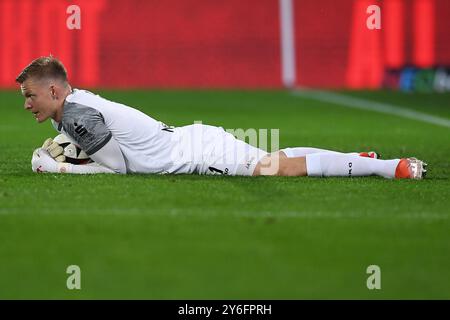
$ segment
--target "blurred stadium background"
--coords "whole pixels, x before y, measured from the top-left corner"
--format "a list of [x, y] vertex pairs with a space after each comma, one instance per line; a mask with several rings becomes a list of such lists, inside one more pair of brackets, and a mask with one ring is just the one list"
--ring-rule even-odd
[[[412, 298], [450, 299], [449, 145], [450, 105], [450, 0], [149, 0], [0, 0], [0, 147], [0, 298], [126, 298], [189, 299]], [[56, 135], [49, 123], [39, 125], [21, 108], [24, 103], [14, 79], [33, 58], [53, 54], [65, 63], [72, 87], [89, 89], [109, 98], [135, 107], [168, 124], [185, 125], [197, 120], [227, 128], [280, 128], [280, 146], [314, 146], [345, 151], [379, 150], [385, 158], [414, 155], [430, 163], [429, 178], [423, 181], [390, 181], [378, 178], [345, 179], [208, 177], [190, 176], [94, 176], [34, 175], [30, 167], [31, 152], [48, 137]], [[67, 290], [65, 268], [75, 263], [82, 269], [82, 290]], [[382, 269], [382, 290], [368, 290], [366, 268], [373, 263]], [[381, 7], [381, 30], [367, 28], [368, 6]], [[81, 29], [67, 27], [76, 24], [73, 4], [80, 8]]]
[[[446, 0], [362, 0], [320, 1], [298, 0], [240, 0], [212, 1], [208, 0], [162, 1], [81, 0], [73, 2], [61, 0], [1, 0], [1, 22], [0, 30], [3, 41], [0, 52], [0, 87], [14, 87], [14, 78], [33, 58], [51, 53], [65, 62], [72, 84], [83, 87], [126, 88], [277, 88], [285, 86], [294, 86], [341, 88], [365, 88], [378, 89], [384, 87], [439, 91], [450, 90], [448, 68], [450, 64], [449, 23], [450, 2]], [[369, 5], [380, 5], [382, 13], [381, 29], [370, 30], [365, 25], [370, 15], [366, 11]], [[68, 7], [75, 4], [79, 6], [82, 21], [79, 29], [69, 29], [66, 25], [73, 12]]]

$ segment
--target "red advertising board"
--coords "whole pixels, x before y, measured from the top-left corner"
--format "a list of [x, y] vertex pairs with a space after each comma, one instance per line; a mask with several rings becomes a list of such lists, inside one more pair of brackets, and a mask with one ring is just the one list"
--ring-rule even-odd
[[[13, 87], [15, 77], [33, 58], [51, 54], [61, 59], [68, 69], [71, 82], [76, 86], [124, 88], [141, 87], [164, 88], [275, 88], [283, 86], [282, 79], [280, 12], [280, 0], [153, 0], [149, 1], [131, 0], [0, 0], [0, 87]], [[296, 85], [317, 87], [380, 87], [383, 70], [387, 67], [414, 64], [421, 66], [450, 65], [450, 0], [386, 0], [382, 1], [368, 0], [292, 0], [293, 8]], [[381, 6], [382, 30], [368, 30], [365, 24], [368, 14], [365, 9], [373, 3]], [[73, 12], [67, 8], [75, 4], [80, 10], [80, 29], [69, 29], [68, 24]]]

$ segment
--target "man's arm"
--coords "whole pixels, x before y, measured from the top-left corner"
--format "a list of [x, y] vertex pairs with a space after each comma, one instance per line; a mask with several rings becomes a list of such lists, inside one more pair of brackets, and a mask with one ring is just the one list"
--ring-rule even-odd
[[[62, 121], [62, 125], [68, 136], [76, 142], [89, 156], [93, 160], [100, 166], [111, 170], [116, 173], [126, 174], [127, 169], [125, 160], [119, 145], [106, 125], [103, 115], [97, 110], [88, 106], [70, 102], [65, 104], [65, 109]], [[85, 168], [84, 165], [66, 165], [66, 172], [81, 173], [92, 168]]]
[[71, 173], [100, 173], [104, 172], [109, 173], [115, 173], [126, 174], [126, 167], [125, 160], [123, 156], [119, 146], [115, 139], [112, 137], [101, 149], [89, 156], [95, 162], [91, 166], [87, 165], [78, 165], [66, 164], [66, 172]]
[[[36, 172], [64, 173], [83, 174], [111, 173], [117, 173], [117, 172], [107, 167], [94, 162], [86, 164], [81, 165], [77, 165], [63, 162], [58, 162], [53, 159], [50, 155], [48, 151], [42, 148], [37, 148], [33, 153], [32, 161], [31, 162], [33, 171]], [[124, 172], [118, 172], [121, 173], [126, 173]]]
[[116, 173], [126, 174], [126, 164], [119, 145], [115, 139], [112, 136], [111, 139], [99, 150], [91, 155], [90, 154], [90, 158], [95, 161], [98, 165], [108, 168], [112, 170]]
[[[84, 174], [88, 174], [107, 173], [116, 173], [116, 172], [106, 167], [104, 167], [94, 162], [93, 163], [89, 163], [84, 165], [78, 165], [65, 163], [69, 167], [64, 169], [68, 171], [57, 171], [60, 173]], [[61, 165], [60, 168], [62, 167]]]
[[[51, 151], [46, 148], [39, 148], [33, 153], [32, 166], [33, 171], [43, 172], [66, 173], [84, 174], [105, 173], [117, 173], [126, 174], [126, 164], [118, 144], [113, 137], [102, 148], [89, 157], [96, 162], [82, 165], [76, 165], [60, 161], [51, 154]], [[50, 155], [51, 159], [48, 158]]]

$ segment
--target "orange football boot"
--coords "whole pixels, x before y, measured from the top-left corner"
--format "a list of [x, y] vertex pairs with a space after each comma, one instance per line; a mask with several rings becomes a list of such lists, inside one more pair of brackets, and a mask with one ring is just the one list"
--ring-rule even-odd
[[415, 158], [402, 158], [398, 164], [396, 170], [395, 174], [395, 178], [402, 179], [421, 179], [425, 177], [427, 170], [427, 164], [424, 162]]

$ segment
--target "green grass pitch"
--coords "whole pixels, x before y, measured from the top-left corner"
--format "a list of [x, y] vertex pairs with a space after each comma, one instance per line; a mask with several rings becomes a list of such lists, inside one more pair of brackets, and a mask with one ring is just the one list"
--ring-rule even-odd
[[[196, 120], [226, 128], [280, 128], [280, 147], [310, 146], [347, 151], [377, 150], [386, 158], [414, 156], [429, 162], [429, 175], [424, 181], [395, 181], [376, 177], [360, 178], [319, 178], [126, 175], [80, 176], [32, 173], [30, 163], [32, 151], [48, 137], [56, 135], [49, 122], [37, 125], [31, 113], [23, 111], [23, 100], [18, 91], [1, 91], [0, 96], [0, 268], [0, 298], [61, 299], [306, 299], [450, 299], [450, 166], [450, 128], [391, 115], [352, 109], [299, 97], [284, 91], [102, 91], [103, 96], [136, 107], [157, 119], [175, 126], [191, 124]], [[392, 104], [450, 119], [450, 94], [408, 94], [383, 92], [344, 92], [349, 95]], [[81, 267], [81, 290], [68, 290], [66, 269], [70, 264]], [[377, 264], [381, 269], [381, 290], [368, 290], [366, 267]]]

